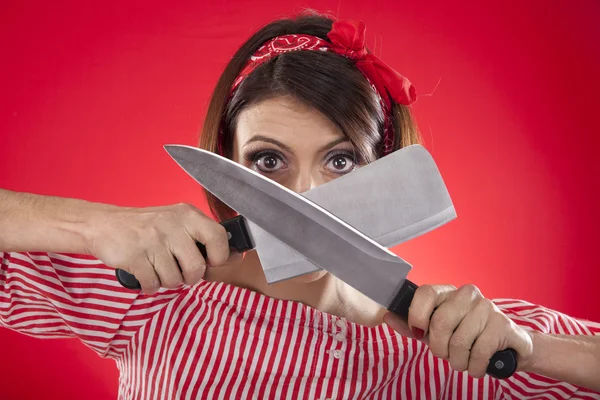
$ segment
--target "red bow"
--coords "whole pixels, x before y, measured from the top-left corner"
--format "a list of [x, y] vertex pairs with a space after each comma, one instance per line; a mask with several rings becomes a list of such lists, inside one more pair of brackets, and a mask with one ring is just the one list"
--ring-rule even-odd
[[[245, 78], [260, 65], [278, 55], [286, 52], [303, 50], [320, 51], [330, 51], [351, 59], [357, 67], [368, 80], [378, 94], [381, 105], [384, 109], [383, 146], [381, 152], [382, 156], [389, 154], [394, 148], [394, 133], [392, 120], [390, 96], [397, 104], [410, 105], [416, 100], [416, 91], [409, 80], [395, 71], [367, 50], [365, 44], [365, 24], [360, 21], [337, 21], [332, 24], [332, 29], [328, 34], [329, 42], [318, 37], [302, 34], [289, 34], [276, 37], [263, 44], [250, 58], [234, 82], [230, 90], [230, 98]], [[218, 146], [218, 153], [223, 155], [223, 136], [221, 131]]]
[[332, 30], [328, 33], [328, 37], [333, 44], [331, 50], [354, 61], [357, 67], [372, 83], [381, 95], [388, 109], [391, 109], [391, 104], [389, 98], [386, 93], [396, 102], [407, 106], [417, 100], [416, 91], [409, 80], [394, 70], [374, 55], [367, 51], [365, 44], [365, 32], [366, 28], [363, 21], [346, 21], [337, 21], [333, 23]]

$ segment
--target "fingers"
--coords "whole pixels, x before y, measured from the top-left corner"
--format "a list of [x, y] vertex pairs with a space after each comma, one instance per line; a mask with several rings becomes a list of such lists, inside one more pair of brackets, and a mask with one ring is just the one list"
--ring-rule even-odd
[[126, 269], [129, 273], [133, 274], [140, 284], [143, 292], [147, 294], [154, 294], [159, 290], [161, 286], [161, 282], [153, 266], [150, 262], [147, 257], [143, 257], [143, 258], [133, 265], [135, 265], [134, 267], [130, 267]]
[[471, 349], [468, 371], [470, 375], [476, 378], [483, 377], [485, 374], [490, 360], [496, 352], [508, 349], [512, 349], [516, 351], [518, 359], [518, 368], [522, 370], [527, 370], [527, 366], [531, 359], [533, 352], [533, 341], [531, 333], [521, 328], [499, 310], [496, 305], [490, 301], [491, 305], [495, 311], [490, 317], [488, 322], [485, 328], [477, 338]]
[[[203, 278], [207, 262], [216, 267], [226, 262], [236, 262], [240, 257], [233, 257], [230, 261], [228, 235], [223, 226], [212, 220], [195, 207], [187, 204], [180, 204], [164, 207], [136, 208], [112, 208], [99, 218], [94, 218], [88, 241], [88, 246], [92, 255], [101, 260], [107, 265], [122, 269], [135, 275], [145, 293], [155, 293], [159, 287], [174, 288], [184, 283], [193, 285]], [[196, 245], [197, 241], [204, 244], [207, 251], [207, 261]]]
[[431, 317], [435, 309], [441, 304], [452, 296], [456, 288], [450, 285], [421, 285], [415, 292], [413, 299], [409, 308], [408, 323], [414, 335], [414, 328], [421, 330], [415, 335], [417, 339], [427, 335]]
[[[204, 277], [207, 264], [214, 266], [221, 266], [230, 259], [236, 260], [240, 257], [230, 257], [228, 234], [223, 226], [209, 218], [193, 206], [182, 204], [179, 208], [181, 215], [181, 222], [176, 233], [169, 236], [169, 243], [168, 247], [173, 255], [176, 263], [180, 269], [178, 275], [170, 275], [169, 279], [175, 279], [181, 277], [183, 284], [194, 285]], [[206, 247], [207, 259], [201, 254], [196, 242], [202, 243]], [[168, 283], [163, 282], [163, 286], [168, 287], [167, 284], [174, 284], [173, 280]]]
[[183, 277], [179, 266], [173, 255], [165, 248], [156, 253], [149, 254], [149, 262], [153, 265], [154, 269], [160, 280], [162, 288], [175, 288], [179, 286], [183, 283]]
[[206, 262], [199, 250], [194, 240], [186, 234], [186, 238], [180, 241], [177, 246], [170, 245], [171, 250], [177, 261], [181, 269], [181, 273], [184, 283], [188, 285], [193, 285], [199, 282], [204, 276], [206, 269]]
[[490, 360], [496, 351], [506, 348], [502, 343], [505, 336], [503, 335], [499, 335], [499, 332], [503, 332], [503, 323], [498, 319], [493, 319], [490, 322], [477, 337], [472, 346], [469, 353], [468, 365], [459, 370], [462, 371], [468, 370], [469, 375], [475, 378], [480, 378], [485, 376]]
[[228, 234], [223, 226], [201, 213], [198, 209], [193, 208], [186, 211], [188, 216], [186, 220], [185, 228], [191, 238], [205, 245], [208, 258], [205, 262], [211, 266], [219, 266], [223, 264], [228, 260], [230, 253]]
[[[485, 359], [481, 359], [480, 349], [473, 348], [475, 342], [481, 339], [481, 335], [485, 330], [489, 329], [488, 320], [494, 311], [493, 303], [489, 299], [481, 298], [475, 302], [471, 310], [462, 320], [451, 336], [448, 342], [448, 359], [452, 368], [458, 371], [466, 371], [467, 369], [483, 367], [484, 375], [490, 358]], [[477, 354], [477, 367], [471, 364], [474, 354]], [[444, 347], [443, 343], [440, 347]], [[488, 341], [483, 342], [488, 344]]]
[[[531, 336], [502, 313], [492, 301], [483, 297], [478, 288], [473, 285], [466, 285], [458, 289], [454, 289], [450, 286], [423, 286], [417, 289], [409, 310], [409, 323], [412, 328], [422, 329], [427, 334], [422, 340], [428, 344], [433, 355], [448, 361], [452, 369], [459, 371], [468, 371], [469, 375], [478, 379], [485, 375], [491, 359], [496, 352], [510, 348], [517, 352], [520, 362], [529, 360], [533, 351], [533, 344]], [[384, 321], [397, 331], [402, 333], [401, 319], [386, 314]]]
[[[432, 316], [429, 327], [429, 345], [434, 355], [443, 359], [449, 359], [450, 355], [450, 340], [459, 325], [470, 311], [474, 302], [483, 297], [478, 289], [473, 285], [466, 285], [455, 291], [454, 295], [448, 300], [439, 306]], [[461, 348], [462, 342], [455, 346], [455, 351]], [[457, 341], [464, 340], [460, 336]]]

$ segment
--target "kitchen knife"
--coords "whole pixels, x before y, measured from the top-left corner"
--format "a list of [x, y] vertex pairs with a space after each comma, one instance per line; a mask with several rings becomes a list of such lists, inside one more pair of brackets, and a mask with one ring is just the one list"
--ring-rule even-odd
[[[396, 314], [406, 319], [411, 301], [418, 286], [406, 279], [411, 266], [390, 251], [315, 203], [277, 183], [233, 161], [210, 152], [189, 146], [165, 146], [168, 152], [183, 169], [207, 190], [212, 193], [231, 208], [274, 236], [319, 266], [326, 269], [335, 276]], [[517, 365], [516, 353], [512, 348], [495, 353], [488, 366], [487, 373], [498, 378], [507, 378], [515, 372]]]
[[[433, 159], [427, 150], [419, 145], [412, 145], [401, 149], [343, 176], [301, 194], [383, 246], [389, 248], [430, 231], [456, 218], [456, 213], [449, 194], [441, 175]], [[268, 284], [316, 271], [321, 269], [305, 257], [248, 220], [254, 241]]]

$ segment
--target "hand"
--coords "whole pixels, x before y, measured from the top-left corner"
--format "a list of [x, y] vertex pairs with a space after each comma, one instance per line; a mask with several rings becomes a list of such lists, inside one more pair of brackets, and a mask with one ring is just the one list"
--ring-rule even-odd
[[122, 269], [134, 275], [140, 283], [143, 292], [150, 294], [155, 293], [160, 287], [175, 288], [183, 283], [193, 285], [203, 278], [207, 263], [197, 247], [196, 242], [203, 243], [206, 247], [209, 266], [218, 266], [242, 257], [237, 253], [230, 255], [227, 233], [223, 227], [196, 208], [187, 204], [180, 204], [170, 206], [146, 208], [128, 208], [112, 207], [95, 214], [90, 220], [86, 240], [88, 252], [111, 267]]
[[530, 361], [533, 351], [533, 344], [531, 335], [504, 315], [493, 302], [483, 297], [478, 288], [473, 285], [465, 285], [458, 289], [454, 286], [442, 285], [423, 285], [417, 289], [409, 309], [408, 324], [396, 315], [388, 312], [384, 317], [384, 321], [400, 334], [422, 340], [428, 345], [434, 356], [449, 361], [451, 368], [458, 371], [467, 371], [470, 376], [477, 378], [485, 376], [490, 358], [497, 352], [511, 347], [518, 353], [518, 370], [524, 370]]

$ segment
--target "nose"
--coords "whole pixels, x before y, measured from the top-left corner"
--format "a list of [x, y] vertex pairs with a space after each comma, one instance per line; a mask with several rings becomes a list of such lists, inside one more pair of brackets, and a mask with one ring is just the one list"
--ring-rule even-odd
[[297, 193], [302, 193], [307, 191], [311, 189], [326, 183], [326, 181], [320, 173], [316, 171], [300, 171], [292, 177], [286, 186], [291, 190]]

